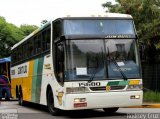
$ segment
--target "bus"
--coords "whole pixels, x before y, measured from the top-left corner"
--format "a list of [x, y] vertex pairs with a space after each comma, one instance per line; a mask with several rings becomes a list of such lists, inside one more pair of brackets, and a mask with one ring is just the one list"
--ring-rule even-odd
[[11, 66], [11, 85], [13, 98], [19, 98], [19, 104], [23, 105], [25, 101], [48, 106], [49, 111], [52, 115], [56, 115], [61, 110], [71, 110], [94, 109], [102, 109], [106, 112], [116, 112], [119, 107], [141, 105], [143, 96], [142, 85], [141, 67], [137, 43], [138, 43], [137, 35], [132, 16], [127, 14], [109, 13], [102, 16], [68, 16], [55, 19], [47, 23], [13, 46], [11, 55], [12, 59]]
[[10, 75], [10, 66], [11, 58], [9, 57], [5, 58], [0, 59], [0, 99], [1, 101], [4, 97], [6, 101], [7, 100], [10, 100], [11, 96], [11, 84], [10, 80], [11, 82]]

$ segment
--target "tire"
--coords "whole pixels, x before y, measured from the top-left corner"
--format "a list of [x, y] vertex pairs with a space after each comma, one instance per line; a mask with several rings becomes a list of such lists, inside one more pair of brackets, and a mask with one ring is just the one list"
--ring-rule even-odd
[[49, 90], [47, 94], [47, 103], [48, 109], [51, 115], [56, 116], [54, 115], [58, 115], [58, 109], [54, 107], [54, 101], [53, 94], [51, 90]]
[[119, 108], [120, 107], [115, 107], [113, 108], [103, 108], [104, 111], [109, 114], [115, 113]]
[[18, 99], [19, 98], [18, 87], [17, 85], [16, 87], [16, 99]]
[[23, 96], [22, 90], [20, 88], [19, 92], [18, 96], [19, 94], [18, 99], [18, 101], [19, 105], [23, 106], [24, 105]]

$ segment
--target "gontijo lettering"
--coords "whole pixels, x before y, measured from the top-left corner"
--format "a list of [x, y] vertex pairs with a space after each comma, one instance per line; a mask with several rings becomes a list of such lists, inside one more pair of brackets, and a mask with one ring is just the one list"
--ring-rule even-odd
[[18, 74], [28, 73], [27, 72], [27, 65], [22, 66], [18, 67]]

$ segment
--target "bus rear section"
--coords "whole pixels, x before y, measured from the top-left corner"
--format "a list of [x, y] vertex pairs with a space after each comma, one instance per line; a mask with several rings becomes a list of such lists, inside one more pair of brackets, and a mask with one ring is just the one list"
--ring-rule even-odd
[[11, 91], [10, 76], [10, 58], [2, 58], [4, 59], [0, 59], [0, 100], [4, 99], [9, 100], [11, 97]]

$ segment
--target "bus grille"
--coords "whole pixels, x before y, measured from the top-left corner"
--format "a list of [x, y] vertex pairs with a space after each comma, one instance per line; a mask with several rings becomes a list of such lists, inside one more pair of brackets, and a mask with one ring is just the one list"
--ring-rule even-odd
[[[93, 91], [105, 91], [106, 90], [106, 86], [101, 86], [103, 87], [91, 87], [89, 88]], [[111, 85], [110, 90], [122, 90], [127, 86], [112, 86]]]

